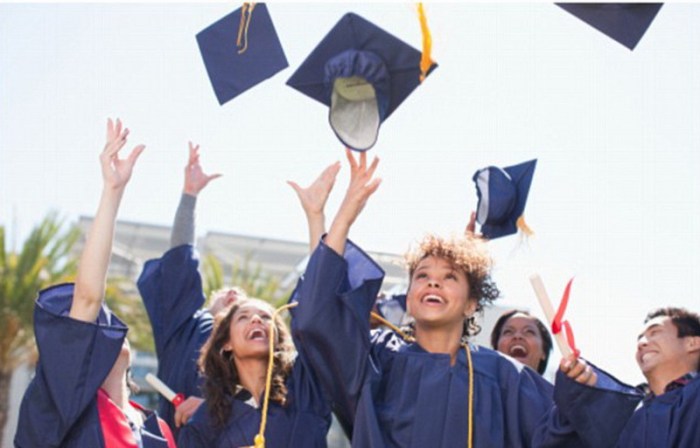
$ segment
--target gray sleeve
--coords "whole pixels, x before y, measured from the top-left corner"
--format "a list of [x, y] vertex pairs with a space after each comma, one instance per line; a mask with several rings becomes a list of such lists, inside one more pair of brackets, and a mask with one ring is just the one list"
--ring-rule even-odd
[[171, 248], [186, 244], [194, 245], [194, 238], [195, 218], [194, 214], [197, 197], [183, 193], [175, 215], [172, 231], [170, 244]]

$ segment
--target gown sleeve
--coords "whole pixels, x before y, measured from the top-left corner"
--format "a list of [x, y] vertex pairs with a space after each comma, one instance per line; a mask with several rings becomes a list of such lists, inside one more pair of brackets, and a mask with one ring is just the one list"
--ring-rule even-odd
[[198, 270], [199, 260], [196, 255], [194, 247], [190, 245], [182, 245], [169, 250], [161, 258], [147, 261], [139, 278], [137, 284], [152, 325], [156, 349], [160, 354], [168, 343], [176, 334], [179, 328], [192, 318], [205, 302], [200, 274]]
[[346, 430], [352, 422], [367, 368], [371, 368], [370, 352], [372, 347], [370, 337], [369, 316], [382, 283], [384, 272], [368, 255], [350, 241], [346, 244], [344, 256], [339, 255], [322, 241], [311, 256], [305, 273], [290, 300], [299, 302], [299, 306], [292, 310], [292, 329], [301, 357], [309, 366], [324, 391], [332, 402], [334, 410]]
[[536, 438], [535, 446], [566, 446], [613, 447], [642, 398], [641, 394], [633, 387], [624, 384], [602, 370], [592, 365], [599, 377], [596, 386], [583, 385], [569, 378], [558, 370], [554, 390], [554, 405], [541, 426]]
[[96, 322], [85, 322], [73, 319], [68, 315], [73, 297], [74, 284], [63, 284], [46, 289], [39, 293], [34, 312], [34, 328], [39, 357], [35, 375], [23, 397], [15, 442], [18, 447], [58, 447], [71, 429], [94, 400], [98, 390], [111, 370], [121, 350], [128, 329], [104, 304]]

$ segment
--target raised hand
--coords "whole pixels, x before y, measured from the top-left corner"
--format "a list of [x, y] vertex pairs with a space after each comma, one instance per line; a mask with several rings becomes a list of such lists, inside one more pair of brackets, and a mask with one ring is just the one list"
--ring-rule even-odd
[[122, 129], [122, 123], [118, 118], [115, 124], [112, 119], [108, 119], [107, 128], [107, 137], [105, 146], [100, 156], [100, 160], [103, 178], [106, 188], [110, 188], [116, 190], [123, 190], [130, 178], [136, 161], [145, 148], [145, 145], [137, 145], [132, 151], [126, 159], [119, 159], [119, 151], [123, 148], [126, 143], [129, 132], [128, 128]]
[[362, 152], [359, 157], [359, 161], [355, 159], [351, 150], [346, 149], [346, 155], [351, 168], [351, 179], [344, 199], [336, 217], [336, 221], [340, 220], [342, 224], [352, 225], [363, 209], [368, 199], [377, 189], [381, 182], [381, 178], [372, 178], [380, 160], [376, 156], [369, 167], [367, 165], [367, 156], [366, 152]]
[[185, 182], [183, 191], [187, 194], [194, 196], [197, 196], [199, 192], [205, 188], [211, 180], [221, 177], [221, 174], [206, 175], [203, 171], [199, 161], [199, 145], [195, 145], [191, 142], [189, 142], [189, 158], [188, 163], [185, 169]]
[[145, 146], [137, 145], [126, 159], [120, 159], [118, 153], [125, 144], [129, 133], [128, 129], [122, 129], [122, 123], [118, 118], [115, 123], [109, 118], [107, 125], [107, 141], [100, 157], [104, 186], [98, 207], [81, 255], [76, 276], [74, 295], [70, 313], [71, 318], [89, 322], [94, 321], [100, 310], [106, 287], [106, 275], [112, 249], [116, 217], [123, 194], [124, 188], [130, 179], [134, 165]]
[[329, 233], [326, 239], [326, 244], [339, 254], [343, 253], [345, 244], [350, 228], [363, 209], [369, 198], [377, 189], [381, 183], [381, 179], [373, 177], [379, 162], [377, 157], [374, 158], [371, 165], [367, 166], [367, 156], [366, 152], [362, 152], [357, 161], [350, 150], [346, 148], [346, 154], [351, 170], [351, 179], [344, 199], [331, 226]]
[[306, 216], [306, 220], [309, 230], [309, 252], [313, 252], [321, 238], [326, 231], [326, 215], [324, 211], [328, 199], [340, 169], [340, 161], [327, 166], [314, 182], [306, 188], [302, 188], [295, 182], [288, 180], [287, 182], [296, 192], [302, 207]]
[[340, 162], [335, 162], [326, 168], [312, 184], [305, 188], [300, 187], [295, 181], [286, 181], [295, 191], [307, 216], [310, 215], [323, 215], [326, 202], [333, 187], [338, 173], [341, 167]]

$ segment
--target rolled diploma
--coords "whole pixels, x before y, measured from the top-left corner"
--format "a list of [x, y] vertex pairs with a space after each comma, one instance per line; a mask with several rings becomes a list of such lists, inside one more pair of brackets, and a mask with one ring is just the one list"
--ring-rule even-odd
[[[529, 278], [544, 314], [548, 321], [550, 330], [552, 327], [552, 323], [555, 317], [555, 311], [551, 302], [548, 296], [541, 278], [538, 274], [533, 274]], [[563, 358], [569, 357], [573, 353], [565, 337], [564, 333], [560, 331], [556, 334], [553, 334]]]

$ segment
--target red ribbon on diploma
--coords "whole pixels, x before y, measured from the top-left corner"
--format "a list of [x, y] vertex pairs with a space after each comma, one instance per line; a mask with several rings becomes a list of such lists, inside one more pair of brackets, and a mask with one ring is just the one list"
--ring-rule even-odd
[[562, 320], [562, 319], [567, 307], [570, 293], [571, 285], [573, 281], [572, 277], [567, 284], [561, 301], [558, 309], [552, 321], [552, 333], [555, 335], [559, 333], [564, 329], [567, 342], [572, 351], [577, 359], [580, 354], [580, 350], [576, 349], [573, 331], [568, 320]]

